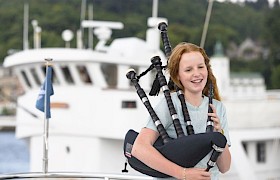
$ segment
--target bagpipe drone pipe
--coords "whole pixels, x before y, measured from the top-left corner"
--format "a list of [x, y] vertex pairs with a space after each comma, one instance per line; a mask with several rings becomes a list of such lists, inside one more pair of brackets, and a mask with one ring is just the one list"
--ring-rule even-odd
[[[213, 132], [213, 122], [209, 116], [207, 119], [206, 133], [201, 133], [195, 134], [193, 128], [189, 114], [187, 109], [183, 92], [175, 85], [173, 83], [173, 86], [176, 90], [182, 106], [182, 112], [186, 126], [187, 136], [185, 135], [181, 125], [170, 94], [170, 89], [162, 72], [163, 68], [161, 60], [159, 56], [156, 56], [151, 59], [151, 66], [144, 72], [137, 76], [135, 71], [133, 69], [129, 70], [126, 76], [132, 83], [135, 86], [136, 92], [148, 111], [152, 119], [155, 124], [160, 136], [153, 145], [164, 157], [181, 166], [187, 168], [193, 167], [208, 154], [212, 151], [211, 156], [207, 163], [206, 171], [208, 171], [215, 166], [216, 161], [226, 145], [226, 139], [223, 134], [217, 132]], [[173, 120], [173, 124], [177, 135], [177, 139], [170, 138], [152, 106], [145, 92], [141, 87], [139, 83], [139, 79], [154, 68], [155, 68], [157, 73], [156, 80], [163, 92], [167, 103], [170, 114]], [[129, 129], [125, 137], [124, 144], [124, 154], [127, 159], [130, 166], [136, 170], [144, 174], [155, 177], [169, 177], [169, 176], [151, 168], [136, 158], [131, 154], [134, 142], [138, 134], [139, 133]], [[171, 48], [167, 34], [167, 25], [164, 23], [160, 23], [158, 27], [161, 32], [162, 39], [166, 56], [170, 56]], [[209, 95], [209, 104], [212, 104], [213, 92], [213, 86], [210, 86]], [[156, 89], [153, 93], [151, 89], [150, 95], [154, 95], [157, 91]], [[210, 105], [208, 108], [208, 112], [212, 112]], [[153, 85], [154, 87], [155, 81]]]

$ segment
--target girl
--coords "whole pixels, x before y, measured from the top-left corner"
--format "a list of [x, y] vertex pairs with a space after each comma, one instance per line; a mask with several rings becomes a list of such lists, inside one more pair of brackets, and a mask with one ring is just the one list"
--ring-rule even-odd
[[[207, 117], [210, 116], [214, 123], [214, 130], [224, 134], [227, 140], [227, 144], [224, 150], [217, 160], [216, 165], [208, 172], [205, 171], [209, 159], [211, 154], [210, 153], [204, 158], [193, 168], [188, 168], [182, 167], [170, 161], [160, 154], [153, 146], [154, 142], [159, 138], [159, 134], [151, 118], [149, 120], [145, 128], [141, 130], [134, 144], [132, 151], [132, 155], [150, 167], [163, 173], [171, 176], [173, 178], [164, 178], [167, 179], [171, 179], [194, 180], [198, 179], [205, 180], [217, 180], [219, 176], [219, 172], [224, 173], [229, 170], [231, 162], [231, 155], [229, 150], [230, 142], [225, 107], [220, 101], [216, 80], [212, 72], [210, 64], [210, 60], [203, 49], [193, 44], [184, 42], [179, 44], [175, 47], [170, 55], [167, 68], [169, 72], [171, 80], [184, 92], [186, 103], [192, 123], [195, 133], [204, 133], [206, 129], [206, 125]], [[158, 104], [155, 109], [158, 116], [170, 137], [172, 138], [176, 138], [176, 133], [172, 123], [167, 104], [165, 99], [162, 99]], [[171, 97], [180, 120], [181, 125], [185, 126], [181, 109], [181, 105], [176, 93], [171, 93]], [[213, 83], [214, 89], [214, 95], [213, 104], [210, 105], [214, 113], [208, 113], [208, 104], [209, 100], [207, 96], [208, 94], [210, 81]], [[187, 134], [184, 127], [185, 134]]]

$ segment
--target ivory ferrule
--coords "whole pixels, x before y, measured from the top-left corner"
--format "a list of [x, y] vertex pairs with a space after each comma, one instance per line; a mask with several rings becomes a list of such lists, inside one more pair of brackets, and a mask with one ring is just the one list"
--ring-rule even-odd
[[178, 115], [177, 114], [173, 114], [172, 117], [173, 120], [178, 119]]
[[212, 127], [214, 125], [213, 121], [207, 121], [207, 125], [211, 125]]
[[145, 97], [141, 99], [143, 103], [147, 102], [149, 100], [147, 99], [149, 98]]
[[155, 123], [156, 127], [157, 126], [161, 124], [161, 121], [160, 120], [156, 120]]
[[213, 146], [212, 146], [215, 151], [219, 152], [223, 152], [224, 150], [225, 149], [217, 146], [218, 145], [213, 144]]
[[165, 86], [162, 86], [162, 90], [163, 92], [170, 89], [168, 87], [167, 85], [163, 85]]
[[210, 160], [208, 161], [208, 165], [212, 167], [215, 166], [216, 163]]

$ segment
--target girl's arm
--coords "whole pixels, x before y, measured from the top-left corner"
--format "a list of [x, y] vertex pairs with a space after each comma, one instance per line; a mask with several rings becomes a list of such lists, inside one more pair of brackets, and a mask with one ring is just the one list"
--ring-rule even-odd
[[220, 172], [223, 173], [227, 172], [230, 168], [231, 162], [231, 156], [228, 145], [226, 143], [226, 146], [224, 150], [220, 156], [218, 157], [217, 161], [217, 165], [219, 169]]
[[[222, 153], [218, 158], [216, 162], [220, 172], [223, 173], [227, 172], [230, 168], [231, 162], [231, 154], [229, 150], [228, 144], [226, 144], [226, 147], [225, 147], [223, 152]], [[226, 129], [222, 129], [222, 125], [221, 124], [220, 119], [217, 114], [216, 107], [214, 105], [210, 104], [211, 108], [213, 109], [213, 113], [208, 113], [208, 115], [212, 116], [211, 119], [213, 120], [214, 124], [214, 129], [219, 132], [224, 133], [223, 131], [225, 130], [226, 134], [227, 134], [227, 125], [226, 127], [224, 123], [223, 126]], [[226, 121], [226, 116], [225, 114], [221, 115], [223, 116], [224, 121]]]
[[148, 128], [143, 128], [137, 137], [134, 143], [132, 151], [132, 155], [150, 167], [156, 170], [164, 173], [178, 179], [194, 179], [199, 178], [208, 179], [210, 180], [210, 173], [205, 171], [205, 169], [193, 168], [184, 168], [170, 161], [163, 156], [153, 147], [154, 142], [155, 142], [159, 135], [158, 132], [155, 131]]

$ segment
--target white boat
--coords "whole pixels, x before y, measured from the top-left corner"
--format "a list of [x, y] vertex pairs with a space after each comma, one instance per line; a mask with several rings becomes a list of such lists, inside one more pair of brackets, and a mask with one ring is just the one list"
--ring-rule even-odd
[[222, 95], [222, 100], [227, 109], [227, 115], [229, 126], [231, 145], [230, 149], [232, 156], [232, 163], [230, 171], [220, 177], [223, 179], [238, 179], [242, 180], [251, 179], [261, 180], [272, 179], [280, 179], [280, 159], [279, 155], [280, 151], [279, 141], [280, 137], [280, 113], [279, 109], [280, 105], [280, 90], [273, 90], [267, 91], [265, 86], [263, 77], [257, 74], [241, 74], [230, 73], [229, 60], [230, 59], [220, 54], [219, 55], [211, 57], [211, 63], [214, 73], [217, 78], [218, 87]]
[[[25, 49], [5, 58], [4, 67], [12, 69], [17, 76], [25, 92], [18, 100], [18, 104], [16, 120], [16, 137], [27, 139], [30, 149], [30, 172], [41, 172], [43, 168], [43, 151], [44, 114], [35, 108], [36, 99], [45, 77], [44, 59], [49, 58], [53, 59], [52, 65], [54, 72], [53, 84], [54, 94], [51, 98], [51, 118], [49, 119], [48, 168], [48, 174], [33, 174], [36, 178], [43, 177], [78, 177], [73, 172], [78, 172], [93, 177], [93, 173], [107, 173], [120, 174], [128, 179], [133, 177], [148, 178], [128, 167], [129, 173], [125, 174], [121, 172], [124, 167], [125, 159], [123, 153], [123, 140], [126, 132], [130, 129], [138, 131], [145, 125], [148, 113], [125, 75], [129, 68], [134, 68], [139, 74], [150, 66], [150, 59], [155, 55], [160, 56], [165, 63], [164, 55], [160, 48], [160, 36], [157, 27], [158, 22], [168, 21], [164, 18], [152, 17], [148, 19], [148, 27], [146, 40], [130, 37], [115, 39], [110, 45], [106, 45], [106, 41], [110, 38], [111, 30], [115, 28], [121, 29], [124, 25], [120, 22], [90, 21], [86, 20], [81, 23], [83, 28], [93, 28], [99, 41], [94, 49], [84, 49], [81, 40], [81, 36], [77, 36], [78, 48], [41, 48], [38, 40], [34, 49]], [[232, 164], [231, 170], [220, 178], [222, 179], [233, 180], [257, 179], [261, 180], [270, 179], [280, 179], [279, 139], [280, 135], [280, 98], [279, 92], [266, 92], [262, 80], [246, 78], [244, 82], [249, 90], [246, 95], [242, 85], [244, 78], [235, 80], [230, 74], [229, 67], [229, 61], [225, 56], [211, 57], [212, 65], [217, 77], [219, 86], [227, 109], [231, 140]], [[141, 79], [141, 85], [144, 89], [149, 90], [153, 80], [151, 76], [147, 75]], [[149, 99], [154, 104], [158, 97]], [[54, 172], [63, 172], [58, 175]], [[24, 177], [28, 175], [20, 174]], [[34, 37], [38, 37], [36, 33]]]
[[[52, 58], [54, 94], [51, 98], [51, 117], [49, 121], [48, 136], [48, 172], [84, 172], [107, 173], [121, 173], [126, 161], [122, 150], [124, 136], [129, 129], [140, 130], [145, 124], [148, 113], [137, 96], [134, 88], [130, 85], [130, 81], [126, 77], [127, 69], [134, 68], [138, 73], [146, 70], [150, 65], [150, 59], [155, 55], [162, 57], [163, 62], [165, 62], [164, 54], [160, 49], [160, 35], [157, 27], [159, 22], [168, 21], [164, 18], [150, 17], [148, 21], [147, 39], [143, 40], [135, 37], [128, 37], [116, 39], [109, 45], [105, 45], [107, 40], [111, 38], [112, 29], [122, 29], [124, 25], [120, 22], [100, 21], [93, 21], [85, 20], [81, 22], [82, 28], [92, 28], [99, 41], [94, 49], [85, 49], [80, 44], [78, 48], [40, 48], [39, 39], [35, 40], [36, 47], [32, 49], [26, 49], [11, 55], [5, 58], [4, 67], [12, 69], [17, 76], [25, 92], [22, 96], [18, 97], [18, 105], [16, 119], [16, 137], [27, 139], [30, 149], [30, 172], [40, 172], [44, 168], [42, 160], [43, 156], [44, 114], [34, 107], [42, 84], [45, 78], [45, 58]], [[149, 90], [153, 79], [148, 75], [143, 78], [142, 87]], [[130, 168], [128, 175], [140, 174]], [[40, 38], [35, 31], [35, 39]], [[82, 36], [76, 40], [81, 43]]]

